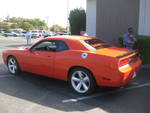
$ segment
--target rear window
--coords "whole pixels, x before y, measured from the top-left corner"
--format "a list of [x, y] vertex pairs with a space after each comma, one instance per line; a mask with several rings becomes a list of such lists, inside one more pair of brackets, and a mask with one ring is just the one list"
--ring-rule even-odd
[[103, 41], [99, 39], [87, 39], [89, 40], [84, 40], [84, 42], [95, 49], [99, 49], [111, 47], [111, 46], [106, 43]]
[[99, 39], [87, 39], [89, 40], [84, 40], [85, 42], [91, 45], [93, 44], [104, 43], [105, 43], [105, 42]]

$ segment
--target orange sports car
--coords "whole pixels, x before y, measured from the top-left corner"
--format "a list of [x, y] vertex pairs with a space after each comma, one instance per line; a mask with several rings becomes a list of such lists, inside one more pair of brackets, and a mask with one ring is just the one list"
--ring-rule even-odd
[[127, 84], [135, 77], [138, 70], [141, 64], [141, 60], [138, 56], [138, 53], [132, 50], [125, 49], [112, 46], [95, 37], [71, 36], [60, 36], [58, 37], [54, 37], [42, 39], [30, 47], [21, 47], [8, 50], [3, 53], [3, 59], [8, 68], [9, 72], [14, 75], [20, 73], [18, 72], [24, 71], [42, 75], [67, 81], [69, 81], [71, 86], [77, 93], [86, 95], [93, 92], [96, 86], [104, 86], [119, 87]]

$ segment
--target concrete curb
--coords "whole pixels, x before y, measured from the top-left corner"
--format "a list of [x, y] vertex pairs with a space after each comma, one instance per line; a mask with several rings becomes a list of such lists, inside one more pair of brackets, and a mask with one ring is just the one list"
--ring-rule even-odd
[[150, 69], [150, 65], [142, 65], [142, 69]]

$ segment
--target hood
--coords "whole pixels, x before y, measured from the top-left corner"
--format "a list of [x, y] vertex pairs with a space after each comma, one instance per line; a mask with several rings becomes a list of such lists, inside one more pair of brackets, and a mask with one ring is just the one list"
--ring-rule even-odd
[[121, 56], [125, 56], [129, 55], [130, 52], [132, 55], [133, 51], [131, 50], [126, 49], [122, 48], [114, 47], [110, 47], [108, 48], [99, 49], [92, 51], [95, 52], [97, 54], [103, 55], [106, 56], [116, 57], [117, 58]]

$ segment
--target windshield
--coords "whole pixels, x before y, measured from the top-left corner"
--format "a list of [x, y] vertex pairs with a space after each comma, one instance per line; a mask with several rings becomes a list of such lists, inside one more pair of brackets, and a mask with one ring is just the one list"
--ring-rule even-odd
[[87, 46], [90, 46], [90, 48], [99, 49], [111, 47], [111, 46], [106, 43], [103, 41], [99, 39], [87, 39], [89, 40], [84, 40], [85, 43], [89, 45]]

